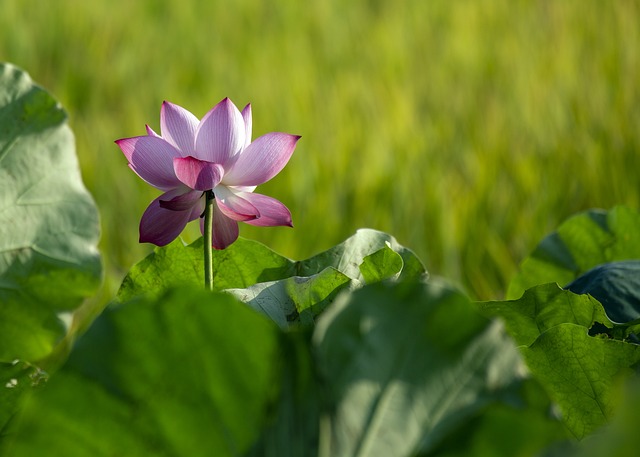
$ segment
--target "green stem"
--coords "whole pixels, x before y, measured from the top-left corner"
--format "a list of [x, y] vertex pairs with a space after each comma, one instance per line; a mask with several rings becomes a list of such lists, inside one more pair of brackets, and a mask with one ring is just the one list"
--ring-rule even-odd
[[205, 282], [205, 289], [213, 291], [213, 258], [212, 237], [213, 215], [213, 206], [215, 198], [213, 191], [210, 190], [205, 192], [206, 199], [206, 203], [204, 215], [204, 260]]

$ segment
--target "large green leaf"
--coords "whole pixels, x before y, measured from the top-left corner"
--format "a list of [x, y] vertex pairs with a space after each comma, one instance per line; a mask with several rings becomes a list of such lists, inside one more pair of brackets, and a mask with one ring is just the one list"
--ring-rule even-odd
[[[522, 366], [516, 347], [505, 334], [499, 322], [491, 322], [476, 313], [465, 296], [444, 284], [415, 282], [383, 282], [344, 292], [322, 316], [311, 337], [309, 330], [281, 332], [276, 325], [227, 294], [211, 294], [199, 288], [171, 290], [161, 296], [142, 298], [108, 308], [76, 343], [68, 361], [43, 388], [36, 390], [0, 442], [0, 455], [97, 456], [197, 456], [202, 455], [283, 456], [427, 456], [453, 440], [481, 450], [488, 442], [478, 444], [477, 427], [496, 436], [502, 420], [510, 422], [513, 432], [525, 437], [525, 421], [533, 421], [530, 430], [542, 433], [525, 446], [513, 440], [500, 448], [508, 451], [538, 448], [561, 435], [556, 424], [542, 413], [548, 409], [548, 397], [523, 393], [532, 383], [521, 378]], [[522, 409], [536, 402], [534, 410]]]
[[509, 332], [520, 346], [532, 374], [544, 387], [552, 399], [560, 406], [565, 423], [576, 437], [582, 438], [607, 422], [616, 408], [615, 385], [619, 377], [640, 361], [640, 345], [610, 339], [605, 336], [590, 336], [588, 330], [599, 324], [605, 330], [615, 328], [614, 324], [608, 319], [601, 304], [594, 298], [588, 295], [577, 295], [554, 284], [545, 284], [530, 288], [519, 300], [485, 302], [477, 305], [486, 315], [503, 317]]
[[630, 367], [640, 362], [640, 346], [619, 341], [589, 336], [586, 327], [574, 324], [562, 324], [546, 330], [531, 346], [522, 348], [523, 355], [534, 376], [545, 386], [549, 395], [560, 407], [565, 422], [574, 435], [580, 439], [593, 432], [611, 419], [620, 399], [616, 397], [616, 388], [621, 376], [631, 374]]
[[321, 456], [408, 456], [431, 451], [450, 433], [463, 425], [483, 408], [498, 399], [505, 388], [512, 385], [521, 367], [518, 351], [497, 322], [491, 322], [476, 313], [465, 296], [450, 287], [432, 282], [425, 284], [377, 283], [341, 296], [320, 318], [315, 329], [314, 342], [321, 378], [325, 380], [326, 415], [321, 424]]
[[355, 234], [343, 242], [325, 251], [310, 258], [296, 263], [297, 276], [306, 276], [318, 273], [328, 267], [332, 267], [342, 272], [347, 276], [358, 281], [366, 281], [360, 267], [367, 264], [366, 258], [379, 251], [388, 252], [389, 249], [400, 255], [403, 263], [398, 263], [394, 255], [391, 260], [391, 264], [382, 266], [381, 262], [388, 261], [389, 256], [380, 256], [374, 261], [379, 264], [381, 269], [387, 270], [383, 276], [391, 276], [388, 268], [402, 280], [410, 279], [415, 280], [426, 278], [427, 273], [422, 263], [411, 250], [400, 245], [392, 236], [382, 232], [370, 229], [359, 229]]
[[[186, 246], [179, 238], [166, 246], [157, 248], [147, 257], [133, 266], [123, 281], [117, 296], [119, 301], [124, 302], [142, 295], [159, 295], [169, 288], [177, 286], [193, 286], [200, 287], [204, 282], [204, 268], [203, 237]], [[258, 282], [266, 282], [294, 275], [293, 262], [260, 243], [250, 240], [240, 238], [225, 250], [213, 250], [214, 274], [214, 286], [216, 290], [247, 287]]]
[[612, 324], [608, 319], [601, 304], [595, 299], [587, 295], [578, 295], [562, 289], [556, 283], [539, 285], [528, 290], [518, 300], [481, 302], [477, 304], [480, 310], [488, 316], [503, 318], [507, 329], [518, 345], [530, 345], [543, 333], [550, 328], [565, 323], [577, 324], [589, 329], [597, 322], [611, 328]]
[[293, 323], [312, 324], [314, 320], [333, 300], [338, 292], [349, 285], [351, 281], [347, 276], [332, 267], [329, 267], [319, 273], [308, 277], [295, 276], [272, 282], [259, 283], [244, 289], [227, 289], [228, 292], [258, 311], [268, 316], [282, 328], [286, 328]]
[[260, 438], [244, 457], [261, 457], [265, 456], [282, 457], [315, 457], [318, 453], [320, 412], [322, 407], [322, 398], [313, 357], [311, 355], [309, 339], [311, 334], [306, 329], [302, 331], [289, 331], [281, 337], [282, 364], [282, 374], [280, 384], [280, 395]]
[[[361, 229], [346, 241], [322, 253], [302, 261], [293, 261], [276, 253], [260, 243], [240, 238], [226, 250], [214, 251], [214, 287], [218, 290], [226, 290], [270, 317], [283, 326], [302, 321], [308, 323], [330, 303], [339, 291], [348, 286], [357, 287], [363, 284], [387, 279], [418, 280], [427, 276], [424, 266], [412, 252], [398, 244], [389, 234], [369, 229]], [[118, 301], [125, 301], [141, 295], [162, 293], [166, 288], [180, 284], [200, 286], [203, 281], [203, 247], [201, 238], [187, 247], [179, 239], [165, 247], [157, 248], [153, 253], [133, 267], [125, 279], [118, 293]]]
[[78, 341], [68, 361], [47, 384], [27, 401], [15, 428], [4, 439], [0, 454], [15, 456], [144, 456], [236, 456], [248, 451], [260, 436], [272, 404], [279, 396], [283, 364], [278, 327], [228, 295], [210, 294], [203, 290], [176, 289], [157, 299], [140, 300], [107, 309]]
[[572, 438], [568, 431], [550, 411], [552, 405], [547, 395], [535, 380], [530, 378], [521, 383], [517, 393], [522, 401], [515, 404], [495, 403], [490, 405], [469, 421], [466, 425], [450, 435], [433, 451], [419, 455], [419, 457], [482, 457], [493, 456], [497, 457], [532, 456], [538, 455], [552, 444], [565, 443]]
[[530, 256], [523, 261], [520, 267], [520, 271], [511, 282], [508, 289], [507, 298], [519, 298], [526, 289], [539, 284], [556, 282], [563, 287], [592, 268], [605, 263], [622, 260], [640, 259], [640, 213], [627, 207], [619, 206], [609, 211], [597, 210], [590, 210], [572, 217], [559, 226], [557, 230], [543, 239]]
[[[415, 279], [427, 276], [425, 268], [413, 252], [402, 246], [390, 235], [370, 229], [359, 229], [357, 233], [342, 243], [306, 260], [294, 261], [278, 254], [262, 244], [241, 237], [226, 250], [214, 250], [214, 287], [218, 290], [249, 287], [257, 283], [280, 280], [296, 276], [309, 277], [318, 274], [330, 266], [353, 280], [364, 281], [360, 268], [361, 264], [369, 271], [378, 268], [380, 275], [387, 277], [397, 275], [405, 279]], [[125, 301], [140, 295], [159, 293], [172, 286], [189, 284], [196, 285], [203, 283], [203, 241], [201, 237], [190, 245], [185, 246], [181, 240], [176, 240], [167, 246], [158, 248], [152, 253], [133, 267], [125, 278], [118, 293], [118, 301]], [[371, 254], [381, 251], [377, 258], [367, 259]], [[397, 255], [401, 257], [402, 262], [398, 262]], [[398, 255], [389, 254], [389, 250]]]
[[548, 454], [553, 456], [564, 457], [627, 457], [638, 453], [638, 411], [640, 411], [640, 378], [635, 378], [621, 386], [617, 394], [624, 399], [612, 420], [611, 424], [598, 432], [587, 437], [581, 442], [569, 449], [566, 447], [555, 454]]
[[98, 214], [92, 198], [83, 186], [74, 149], [74, 138], [66, 122], [66, 113], [50, 95], [32, 82], [28, 75], [9, 64], [0, 64], [0, 361], [8, 362], [17, 359], [33, 361], [47, 356], [66, 332], [70, 323], [70, 313], [80, 305], [83, 299], [95, 293], [101, 279], [101, 263], [96, 247], [99, 234]]
[[365, 282], [370, 284], [394, 277], [399, 276], [403, 269], [404, 263], [401, 254], [393, 250], [389, 244], [363, 258], [362, 262], [359, 266], [359, 270]]

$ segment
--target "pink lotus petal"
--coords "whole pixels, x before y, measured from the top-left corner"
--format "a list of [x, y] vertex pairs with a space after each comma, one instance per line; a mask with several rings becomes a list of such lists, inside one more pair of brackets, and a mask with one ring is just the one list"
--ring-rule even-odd
[[256, 226], [286, 226], [293, 227], [291, 213], [285, 205], [276, 199], [261, 194], [247, 193], [239, 193], [238, 196], [248, 201], [260, 211], [260, 217], [256, 219], [246, 221], [246, 223]]
[[[177, 196], [169, 200], [164, 200], [162, 198], [159, 202], [160, 207], [166, 209], [173, 211], [183, 211], [190, 210], [196, 206], [201, 199], [202, 201], [203, 191], [193, 191], [189, 189], [185, 189], [183, 194]], [[189, 220], [196, 219], [194, 218]]]
[[160, 138], [162, 137], [156, 133], [149, 125], [145, 125], [147, 133], [150, 136], [152, 136]]
[[240, 155], [231, 168], [227, 170], [222, 184], [234, 186], [246, 186], [259, 185], [266, 182], [279, 173], [289, 160], [300, 137], [284, 133], [273, 132], [262, 136], [251, 143]]
[[227, 97], [206, 114], [200, 123], [196, 132], [195, 147], [195, 157], [202, 160], [215, 163], [226, 164], [227, 160], [239, 152], [245, 144], [245, 128], [244, 121], [241, 114], [233, 103]]
[[162, 137], [174, 146], [181, 152], [183, 156], [195, 155], [195, 134], [199, 121], [191, 112], [177, 105], [165, 101], [162, 105], [160, 121]]
[[[216, 249], [220, 250], [224, 249], [233, 243], [238, 238], [239, 232], [238, 223], [235, 221], [226, 217], [218, 208], [215, 203], [213, 206], [213, 215], [212, 246]], [[204, 218], [200, 218], [200, 226], [201, 232], [204, 236]]]
[[256, 188], [258, 186], [229, 186], [229, 188], [233, 190], [235, 193], [242, 192], [253, 192]]
[[214, 163], [199, 160], [193, 157], [173, 158], [173, 165], [175, 174], [180, 181], [192, 189], [203, 191], [210, 190], [216, 187], [222, 178], [224, 171], [221, 165]]
[[214, 191], [218, 208], [224, 215], [231, 219], [238, 221], [248, 221], [260, 217], [260, 212], [248, 201], [232, 192], [224, 186], [218, 186]]
[[189, 219], [191, 221], [199, 218], [203, 215], [205, 208], [205, 200], [204, 198], [200, 198], [193, 207], [190, 214]]
[[168, 244], [176, 238], [182, 231], [188, 222], [192, 212], [191, 208], [184, 211], [175, 211], [160, 207], [160, 200], [169, 201], [177, 197], [182, 190], [176, 189], [163, 194], [152, 202], [145, 211], [141, 219], [140, 226], [140, 236], [139, 241], [152, 243], [158, 246], [163, 246]]
[[245, 149], [251, 142], [252, 132], [252, 116], [251, 105], [248, 103], [242, 111], [241, 114], [243, 118], [245, 127], [245, 141], [244, 145]]
[[126, 157], [130, 164], [130, 168], [144, 180], [153, 186], [162, 190], [167, 190], [179, 186], [180, 182], [175, 174], [173, 164], [173, 159], [180, 156], [179, 151], [161, 138], [153, 136], [139, 136], [141, 137], [126, 138], [115, 141]]

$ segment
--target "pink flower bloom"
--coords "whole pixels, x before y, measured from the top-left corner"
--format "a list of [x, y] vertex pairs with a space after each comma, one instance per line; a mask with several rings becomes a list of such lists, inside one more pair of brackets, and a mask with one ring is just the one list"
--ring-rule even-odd
[[215, 196], [213, 223], [213, 248], [224, 249], [238, 238], [238, 220], [257, 226], [292, 226], [290, 211], [280, 201], [264, 195], [253, 193], [255, 187], [268, 181], [281, 171], [289, 160], [300, 137], [284, 133], [268, 133], [251, 142], [252, 122], [250, 104], [241, 111], [226, 97], [199, 121], [192, 113], [179, 106], [166, 102], [162, 106], [160, 120], [160, 136], [147, 126], [147, 135], [117, 140], [117, 144], [127, 158], [130, 168], [143, 180], [164, 192], [148, 206], [140, 221], [140, 242], [149, 242], [159, 246], [167, 245], [180, 234], [188, 222], [200, 218], [200, 228], [204, 230], [203, 214], [205, 203], [205, 192], [212, 190]]

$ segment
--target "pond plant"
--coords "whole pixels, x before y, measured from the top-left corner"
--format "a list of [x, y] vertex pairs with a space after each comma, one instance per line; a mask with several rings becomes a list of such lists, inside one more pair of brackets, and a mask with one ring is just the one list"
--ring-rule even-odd
[[[238, 221], [259, 226], [292, 226], [291, 213], [281, 201], [253, 191], [283, 170], [301, 137], [284, 133], [268, 133], [252, 141], [251, 105], [241, 111], [226, 97], [200, 120], [181, 106], [162, 103], [159, 134], [147, 126], [147, 135], [116, 140], [132, 171], [163, 193], [146, 208], [140, 223], [140, 241], [156, 244], [155, 251], [132, 266], [107, 307], [94, 300], [102, 280], [98, 210], [82, 181], [66, 114], [57, 101], [16, 66], [0, 64], [0, 449], [1, 456], [264, 456], [432, 456], [621, 455], [633, 449], [633, 417], [640, 404], [640, 385], [637, 372], [640, 359], [640, 213], [632, 208], [593, 209], [573, 216], [540, 241], [509, 284], [506, 300], [474, 302], [448, 279], [429, 274], [421, 259], [386, 233], [364, 228], [330, 249], [302, 260], [288, 259], [260, 243], [238, 236]], [[187, 245], [179, 236], [187, 222], [199, 219], [203, 237]]]

